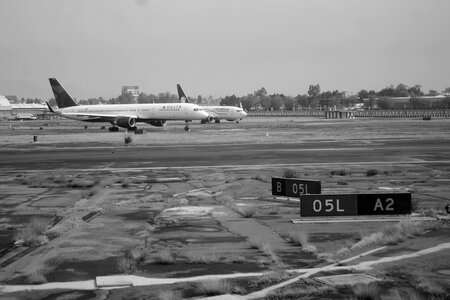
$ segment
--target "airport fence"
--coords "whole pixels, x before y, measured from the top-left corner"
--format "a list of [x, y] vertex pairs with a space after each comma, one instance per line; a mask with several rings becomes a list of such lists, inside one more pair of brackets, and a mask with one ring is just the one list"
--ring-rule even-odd
[[412, 109], [410, 110], [375, 110], [353, 111], [335, 111], [313, 110], [283, 111], [252, 111], [248, 112], [248, 117], [312, 117], [338, 119], [355, 117], [362, 118], [450, 118], [450, 109]]
[[354, 111], [354, 117], [361, 117], [382, 118], [424, 118], [428, 117], [439, 118], [450, 118], [450, 109], [416, 109], [414, 110], [382, 110], [360, 111]]
[[252, 111], [248, 112], [248, 116], [255, 117], [324, 117], [324, 111], [320, 110], [300, 110], [296, 111]]

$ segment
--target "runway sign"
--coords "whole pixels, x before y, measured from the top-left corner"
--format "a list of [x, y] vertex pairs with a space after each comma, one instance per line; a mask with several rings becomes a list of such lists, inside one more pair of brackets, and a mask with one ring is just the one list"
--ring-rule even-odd
[[355, 194], [319, 195], [300, 195], [300, 216], [304, 217], [315, 216], [346, 216], [369, 215], [394, 215], [411, 214], [412, 208], [411, 193], [392, 193], [388, 194]]
[[357, 199], [356, 194], [340, 194], [336, 195], [300, 195], [300, 216], [304, 217], [313, 216], [353, 216], [357, 214]]
[[357, 215], [392, 215], [407, 214], [411, 214], [412, 210], [412, 206], [411, 193], [393, 193], [389, 194], [359, 194], [357, 198]]
[[280, 178], [272, 177], [272, 195], [277, 196], [286, 196], [286, 178]]
[[319, 181], [304, 180], [298, 179], [286, 178], [282, 178], [272, 177], [272, 195], [278, 196], [297, 197], [304, 194], [321, 194], [321, 182]]

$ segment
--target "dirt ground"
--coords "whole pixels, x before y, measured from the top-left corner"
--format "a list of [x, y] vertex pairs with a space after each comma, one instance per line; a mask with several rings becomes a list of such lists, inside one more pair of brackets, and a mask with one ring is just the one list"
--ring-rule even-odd
[[[415, 222], [409, 219], [399, 222], [413, 228], [413, 232], [392, 240], [373, 240], [364, 244], [357, 243], [375, 233], [392, 233], [397, 222], [377, 220], [370, 222], [317, 223], [296, 224], [291, 221], [300, 218], [298, 199], [271, 196], [271, 177], [284, 177], [287, 168], [256, 170], [229, 168], [209, 170], [150, 170], [137, 172], [30, 170], [15, 174], [0, 172], [1, 193], [0, 198], [0, 298], [11, 299], [102, 299], [166, 299], [199, 298], [220, 294], [247, 295], [300, 274], [298, 270], [334, 265], [344, 267], [389, 257], [412, 254], [425, 249], [450, 243], [450, 222], [436, 217], [448, 215], [444, 208], [450, 201], [450, 163], [438, 165], [387, 165], [379, 168], [374, 175], [367, 175], [368, 167], [356, 164], [346, 167], [344, 174], [332, 175], [329, 167], [290, 168], [299, 178], [318, 179], [322, 181], [323, 192], [412, 192], [414, 196], [413, 208], [416, 215], [431, 219]], [[239, 124], [193, 124], [189, 133], [182, 132], [183, 123], [168, 124], [163, 130], [147, 127], [145, 135], [133, 135], [133, 145], [164, 144], [271, 142], [289, 143], [294, 139], [326, 141], [341, 140], [376, 141], [380, 139], [450, 139], [450, 120], [344, 120], [275, 118], [271, 119], [248, 118]], [[388, 299], [413, 297], [447, 299], [450, 292], [450, 274], [449, 247], [432, 253], [376, 264], [362, 271], [357, 268], [345, 270], [327, 269], [306, 279], [302, 279], [260, 298], [271, 299], [296, 299], [300, 297], [345, 299], [358, 296]], [[54, 147], [89, 145], [123, 145], [123, 133], [107, 133], [98, 126], [85, 129], [79, 123], [62, 121], [45, 127], [41, 121], [8, 123], [0, 125], [0, 141], [4, 147], [19, 149], [33, 143], [33, 136], [39, 135], [39, 144]], [[228, 286], [211, 293], [204, 285], [205, 279], [164, 285], [92, 290], [53, 289], [7, 292], [1, 287], [94, 280], [98, 276], [132, 274], [150, 278], [184, 278], [242, 273], [250, 275], [227, 280]], [[370, 275], [378, 280], [361, 288], [357, 283], [332, 286], [311, 278], [338, 274]], [[299, 233], [307, 240], [300, 246], [292, 238], [293, 233]], [[359, 257], [362, 253], [383, 247], [375, 252]], [[346, 264], [341, 262], [350, 257], [357, 257]], [[254, 272], [267, 274], [262, 276], [251, 276]], [[45, 228], [36, 233], [39, 225]]]

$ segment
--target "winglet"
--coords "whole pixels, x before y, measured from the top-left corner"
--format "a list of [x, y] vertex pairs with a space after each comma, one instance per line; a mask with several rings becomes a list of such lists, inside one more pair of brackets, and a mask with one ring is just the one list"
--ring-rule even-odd
[[54, 94], [55, 98], [58, 108], [62, 108], [74, 106], [79, 106], [64, 89], [55, 78], [49, 78], [49, 80], [52, 90]]
[[177, 89], [180, 103], [190, 103], [184, 92], [181, 87], [180, 84], [177, 84]]
[[48, 102], [46, 102], [47, 105], [50, 112], [55, 113], [54, 109], [52, 108]]

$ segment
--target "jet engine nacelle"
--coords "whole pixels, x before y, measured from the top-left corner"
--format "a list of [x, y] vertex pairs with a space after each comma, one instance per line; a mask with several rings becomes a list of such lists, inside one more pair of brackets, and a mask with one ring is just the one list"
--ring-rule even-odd
[[166, 120], [150, 120], [152, 121], [148, 121], [147, 123], [153, 126], [160, 127], [162, 127], [166, 125]]
[[131, 117], [119, 117], [121, 118], [117, 118], [115, 123], [116, 123], [117, 126], [129, 129], [130, 130], [132, 130], [136, 128], [136, 122], [135, 118]]
[[214, 117], [210, 116], [209, 116], [206, 118], [201, 120], [201, 124], [209, 123], [210, 122], [214, 120]]

